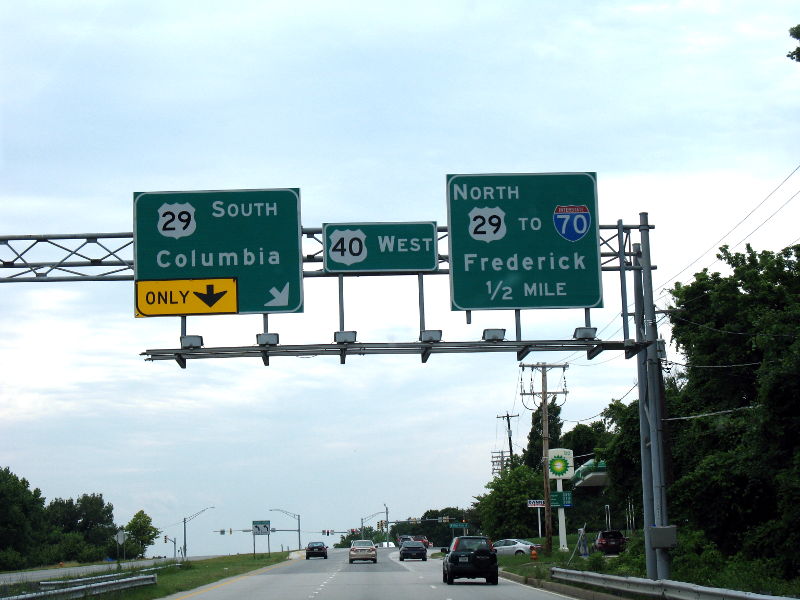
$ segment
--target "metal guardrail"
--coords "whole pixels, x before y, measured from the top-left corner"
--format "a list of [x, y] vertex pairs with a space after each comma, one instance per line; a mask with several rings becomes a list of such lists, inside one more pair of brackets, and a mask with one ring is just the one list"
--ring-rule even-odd
[[682, 600], [786, 600], [785, 596], [773, 596], [718, 588], [714, 588], [670, 580], [657, 580], [609, 575], [591, 572], [570, 570], [552, 567], [551, 572], [552, 579], [584, 584], [658, 598]]
[[[41, 581], [37, 582], [40, 589], [51, 589], [60, 586], [64, 587], [78, 585], [78, 584], [98, 582], [124, 578], [122, 573], [115, 572], [109, 574], [87, 577], [71, 579], [56, 579]], [[182, 567], [182, 563], [177, 562], [167, 564], [139, 569], [136, 569], [136, 573], [141, 574], [168, 568]]]
[[50, 598], [66, 599], [77, 598], [105, 593], [118, 590], [126, 589], [148, 585], [155, 585], [157, 582], [157, 574], [142, 575], [113, 580], [73, 586], [52, 590], [47, 590], [19, 595], [6, 598], [5, 600], [28, 600]]

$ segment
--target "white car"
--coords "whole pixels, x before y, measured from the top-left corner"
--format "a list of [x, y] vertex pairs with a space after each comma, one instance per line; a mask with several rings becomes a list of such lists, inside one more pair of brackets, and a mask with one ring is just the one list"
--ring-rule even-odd
[[355, 561], [370, 561], [377, 564], [377, 551], [374, 543], [370, 540], [356, 540], [351, 543], [349, 551], [349, 563], [351, 564]]
[[531, 550], [533, 547], [538, 553], [541, 549], [541, 545], [528, 540], [512, 538], [513, 539], [504, 539], [493, 542], [493, 545], [498, 555], [530, 555]]

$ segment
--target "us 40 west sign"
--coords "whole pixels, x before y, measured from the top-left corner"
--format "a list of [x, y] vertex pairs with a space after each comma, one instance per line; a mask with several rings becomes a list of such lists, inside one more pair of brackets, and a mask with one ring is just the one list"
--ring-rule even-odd
[[175, 192], [147, 192], [134, 194], [134, 233], [135, 303], [137, 316], [243, 313], [301, 312], [303, 306], [300, 200], [298, 188], [281, 189]]
[[579, 173], [447, 175], [447, 194], [451, 297], [452, 309], [459, 310], [602, 307], [601, 271], [595, 173]]
[[324, 266], [325, 271], [334, 273], [347, 272], [392, 272], [396, 273], [411, 272], [435, 271], [438, 265], [437, 242], [437, 230], [435, 222], [404, 222], [402, 223], [363, 223], [323, 224]]

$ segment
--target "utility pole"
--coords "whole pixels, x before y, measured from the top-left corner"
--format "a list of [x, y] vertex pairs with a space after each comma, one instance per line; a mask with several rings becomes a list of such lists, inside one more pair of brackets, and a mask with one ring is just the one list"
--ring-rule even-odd
[[509, 415], [507, 411], [506, 414], [495, 417], [501, 419], [505, 419], [507, 423], [507, 431], [509, 447], [509, 458], [513, 457], [512, 436], [512, 432], [510, 422], [510, 418], [514, 417], [515, 418], [520, 416], [518, 415]]
[[[537, 363], [535, 364], [520, 364], [521, 368], [537, 369], [541, 371], [542, 387], [540, 393], [532, 392], [521, 392], [522, 395], [540, 396], [542, 409], [542, 455], [543, 481], [545, 508], [545, 552], [549, 554], [552, 550], [552, 513], [549, 471], [549, 425], [547, 379], [547, 370], [556, 368], [567, 369], [569, 364], [557, 364]], [[566, 391], [551, 392], [551, 395], [566, 394]]]

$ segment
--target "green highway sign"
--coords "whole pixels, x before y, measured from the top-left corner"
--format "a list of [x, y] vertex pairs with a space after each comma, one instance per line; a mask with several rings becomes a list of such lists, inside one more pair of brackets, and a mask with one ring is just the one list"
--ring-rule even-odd
[[466, 529], [470, 528], [472, 526], [468, 523], [461, 523], [457, 522], [455, 523], [450, 523], [450, 528], [453, 529], [457, 529], [461, 528]]
[[271, 522], [268, 520], [261, 520], [257, 521], [252, 521], [252, 529], [253, 535], [270, 535], [271, 526]]
[[[156, 316], [221, 312], [256, 313], [303, 312], [303, 294], [300, 206], [299, 188], [218, 191], [144, 192], [134, 193], [134, 262], [137, 316]], [[236, 295], [236, 302], [226, 305], [227, 295]], [[189, 285], [191, 280], [202, 280], [200, 287]]]
[[323, 223], [324, 271], [332, 273], [361, 272], [414, 272], [435, 271], [438, 266], [437, 239], [436, 222], [405, 222], [401, 223]]
[[579, 173], [447, 175], [447, 188], [451, 305], [456, 310], [602, 307], [602, 294], [596, 183], [596, 173]]

